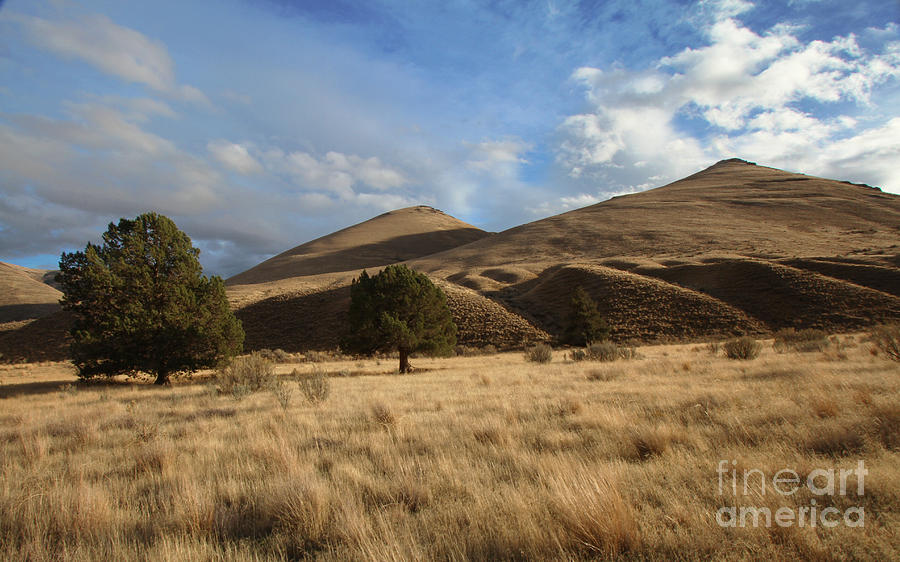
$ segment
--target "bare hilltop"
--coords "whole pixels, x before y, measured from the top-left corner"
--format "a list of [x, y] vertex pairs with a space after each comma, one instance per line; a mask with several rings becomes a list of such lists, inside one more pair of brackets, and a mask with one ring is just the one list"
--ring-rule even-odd
[[[491, 234], [430, 207], [419, 206], [393, 211], [293, 248], [227, 280], [229, 296], [247, 332], [246, 348], [280, 348], [290, 351], [334, 348], [344, 330], [350, 281], [364, 269], [375, 270], [393, 263], [404, 263], [431, 276], [446, 292], [464, 345], [514, 348], [531, 341], [552, 340], [563, 331], [570, 297], [582, 285], [599, 304], [618, 340], [687, 341], [747, 333], [763, 334], [785, 327], [813, 327], [840, 332], [900, 318], [900, 197], [869, 186], [809, 176], [730, 159], [660, 188], [621, 197]], [[55, 304], [60, 292], [48, 284], [47, 272], [0, 264], [0, 283], [4, 288], [0, 309], [0, 351], [4, 358], [48, 358], [65, 347], [29, 344], [37, 338], [60, 340], [66, 322]]]

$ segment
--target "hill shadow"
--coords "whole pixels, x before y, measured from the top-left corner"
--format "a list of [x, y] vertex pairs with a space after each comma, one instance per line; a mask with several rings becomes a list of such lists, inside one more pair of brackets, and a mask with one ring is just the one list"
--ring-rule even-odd
[[0, 356], [3, 362], [23, 362], [60, 361], [68, 358], [69, 337], [68, 333], [72, 320], [71, 314], [64, 311], [59, 311], [49, 315], [35, 319], [15, 328], [0, 331]]
[[36, 303], [34, 304], [13, 304], [0, 306], [0, 323], [13, 322], [34, 319], [50, 315], [62, 309], [58, 303]]
[[346, 317], [350, 301], [350, 285], [307, 294], [291, 294], [279, 295], [256, 302], [235, 311], [235, 315], [242, 322], [245, 333], [244, 350], [248, 352], [265, 348], [272, 349], [280, 348], [288, 352], [303, 352], [313, 349], [333, 349], [337, 347], [346, 328], [347, 321]]

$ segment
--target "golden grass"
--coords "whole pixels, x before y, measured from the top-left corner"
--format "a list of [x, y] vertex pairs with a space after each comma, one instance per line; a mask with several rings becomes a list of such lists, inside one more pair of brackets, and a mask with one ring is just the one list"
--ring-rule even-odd
[[[846, 347], [846, 359], [835, 361], [822, 354], [775, 353], [768, 345], [757, 360], [735, 363], [695, 346], [643, 347], [638, 359], [609, 363], [569, 362], [559, 350], [550, 364], [527, 363], [521, 353], [415, 361], [416, 375], [386, 375], [394, 365], [375, 361], [279, 365], [277, 372], [292, 386], [290, 371], [368, 372], [372, 375], [330, 378], [331, 395], [318, 406], [297, 398], [284, 407], [272, 392], [257, 392], [241, 400], [216, 394], [210, 383], [196, 380], [165, 389], [141, 384], [61, 387], [71, 373], [64, 364], [3, 367], [0, 376], [6, 387], [0, 417], [0, 559], [237, 560], [317, 558], [326, 560], [663, 559], [896, 559], [900, 550], [900, 385], [896, 363], [869, 354], [865, 346]], [[813, 496], [807, 487], [792, 495], [720, 495], [716, 470], [720, 460], [735, 461], [736, 470], [759, 469], [770, 477], [785, 467], [805, 478], [817, 468], [855, 468], [861, 458], [869, 471], [863, 496]], [[812, 498], [835, 508], [865, 507], [865, 527], [724, 528], [715, 523], [720, 506], [808, 507]]]

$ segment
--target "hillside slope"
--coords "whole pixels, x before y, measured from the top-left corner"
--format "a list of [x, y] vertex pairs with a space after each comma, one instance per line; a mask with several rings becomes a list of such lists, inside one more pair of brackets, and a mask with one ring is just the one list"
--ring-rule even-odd
[[431, 207], [418, 206], [393, 211], [293, 248], [227, 280], [227, 285], [237, 285], [263, 283], [298, 277], [379, 267], [448, 250], [491, 235]]
[[45, 316], [59, 310], [58, 302], [62, 294], [59, 290], [49, 284], [54, 273], [46, 270], [32, 269], [6, 263], [0, 261], [0, 323], [25, 320]]
[[660, 188], [624, 196], [506, 230], [494, 236], [467, 245], [413, 261], [415, 266], [445, 277], [482, 268], [519, 267], [538, 273], [549, 263], [563, 263], [623, 256], [660, 259], [722, 254], [762, 258], [844, 256], [900, 252], [900, 197], [869, 187], [782, 171], [734, 159], [720, 162], [707, 169]]
[[900, 198], [871, 187], [787, 172], [732, 158], [660, 188], [621, 197], [516, 227], [471, 244], [411, 261], [410, 266], [470, 288], [494, 299], [556, 336], [562, 332], [572, 292], [581, 284], [609, 317], [619, 339], [691, 339], [745, 332], [759, 333], [789, 326], [822, 328], [830, 330], [857, 329], [878, 322], [900, 320], [900, 260]]
[[[559, 336], [565, 328], [571, 294], [582, 285], [599, 304], [617, 340], [699, 340], [745, 333], [761, 335], [783, 327], [816, 327], [831, 331], [856, 330], [880, 322], [900, 321], [900, 197], [871, 187], [788, 172], [731, 159], [657, 189], [616, 198], [491, 235], [430, 207], [413, 207], [390, 212], [291, 249], [227, 280], [229, 300], [246, 327], [246, 349], [278, 348], [294, 351], [335, 348], [345, 330], [350, 283], [365, 267], [374, 270], [398, 261], [424, 272], [444, 288], [460, 333], [460, 344], [510, 348]], [[0, 354], [33, 346], [45, 355], [60, 342], [31, 345], [33, 339], [59, 337], [65, 324], [55, 313], [38, 321], [26, 320], [21, 329], [0, 334]], [[55, 302], [59, 295], [27, 273], [0, 270], [0, 283], [13, 278], [24, 293], [34, 289], [36, 304]]]

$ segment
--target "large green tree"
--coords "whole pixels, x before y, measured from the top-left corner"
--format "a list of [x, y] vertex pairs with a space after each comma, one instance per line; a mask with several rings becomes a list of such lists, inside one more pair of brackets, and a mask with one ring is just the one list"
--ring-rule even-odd
[[414, 271], [403, 265], [390, 265], [373, 277], [365, 271], [352, 282], [349, 315], [350, 331], [344, 341], [343, 348], [349, 352], [370, 354], [379, 351], [397, 351], [399, 355], [399, 371], [404, 374], [410, 370], [408, 358], [411, 353], [422, 352], [437, 355], [447, 354], [455, 347], [457, 330], [448, 307], [443, 291], [432, 283], [426, 275]]
[[110, 223], [100, 246], [89, 242], [83, 252], [62, 253], [58, 278], [64, 294], [60, 304], [74, 314], [71, 353], [80, 378], [142, 372], [154, 374], [156, 384], [168, 384], [170, 374], [191, 371], [211, 366], [240, 353], [245, 333], [229, 307], [222, 279], [216, 276], [205, 278], [198, 260], [199, 250], [193, 247], [190, 238], [167, 217], [154, 213], [145, 213], [132, 220], [122, 218], [117, 225]]
[[570, 307], [568, 321], [564, 335], [566, 343], [581, 346], [588, 345], [596, 341], [607, 339], [611, 330], [599, 311], [596, 303], [582, 286], [578, 286], [575, 291], [570, 302]]

